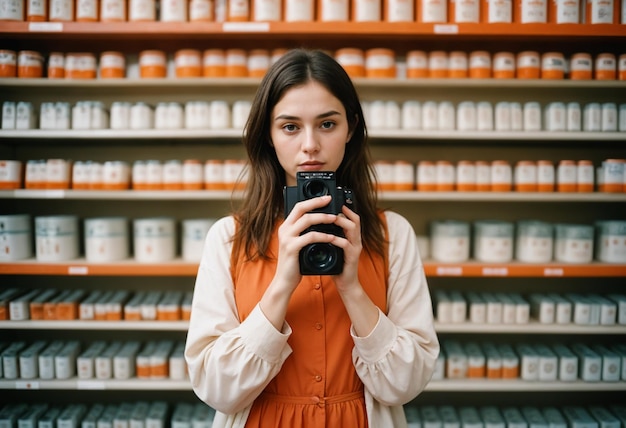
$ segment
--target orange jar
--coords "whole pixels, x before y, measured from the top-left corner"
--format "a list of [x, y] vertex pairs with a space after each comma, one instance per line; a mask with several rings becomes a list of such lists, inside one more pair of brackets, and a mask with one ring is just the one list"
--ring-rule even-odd
[[449, 53], [448, 64], [448, 76], [451, 78], [466, 78], [468, 75], [468, 58], [466, 53], [462, 51], [453, 51]]
[[17, 56], [15, 51], [9, 50], [0, 50], [0, 77], [4, 78], [17, 77]]
[[595, 80], [615, 80], [617, 76], [616, 69], [617, 68], [615, 55], [608, 53], [601, 53], [596, 57], [595, 66]]
[[17, 76], [21, 78], [41, 78], [43, 75], [43, 58], [39, 52], [33, 51], [19, 51], [17, 59]]
[[220, 49], [206, 49], [203, 54], [203, 77], [224, 77], [226, 74], [226, 67], [225, 54], [224, 50]]
[[517, 56], [517, 79], [538, 79], [540, 76], [540, 68], [541, 64], [540, 57], [539, 53], [534, 51], [522, 51]]
[[365, 77], [365, 59], [363, 50], [356, 48], [344, 48], [336, 50], [335, 59], [344, 69], [351, 78], [356, 78]]
[[580, 193], [588, 193], [594, 191], [594, 185], [595, 169], [592, 160], [579, 160], [577, 166], [577, 191]]
[[514, 173], [515, 190], [519, 192], [537, 192], [537, 167], [534, 161], [519, 161], [516, 165]]
[[626, 54], [621, 54], [619, 58], [618, 69], [618, 76], [619, 80], [626, 80]]
[[576, 192], [577, 188], [577, 169], [576, 162], [572, 160], [561, 160], [558, 165], [557, 170], [557, 188], [558, 192]]
[[494, 160], [491, 165], [491, 190], [495, 192], [510, 192], [512, 189], [512, 181], [513, 173], [510, 165], [507, 161], [501, 160]]
[[65, 54], [58, 52], [51, 52], [49, 56], [48, 61], [47, 76], [54, 79], [59, 78], [65, 78]]
[[473, 161], [462, 160], [458, 162], [456, 169], [456, 189], [461, 192], [476, 191], [476, 167]]
[[97, 75], [95, 54], [91, 53], [72, 53], [67, 55], [66, 72], [66, 78], [75, 79], [95, 79]]
[[493, 62], [493, 78], [500, 79], [513, 79], [515, 76], [515, 57], [513, 53], [507, 52], [499, 52], [494, 55]]
[[126, 67], [125, 64], [125, 59], [124, 55], [120, 52], [106, 51], [101, 53], [100, 58], [100, 77], [104, 79], [109, 78], [124, 78], [126, 73], [125, 72]]
[[262, 49], [254, 49], [249, 52], [248, 57], [248, 71], [249, 77], [257, 78], [261, 78], [265, 75], [269, 68], [270, 64], [270, 58], [269, 51]]
[[565, 68], [565, 62], [563, 54], [558, 52], [547, 52], [542, 55], [541, 60], [541, 78], [544, 79], [555, 80], [559, 80], [564, 78]]
[[139, 57], [140, 78], [162, 78], [166, 77], [167, 71], [167, 62], [166, 55], [163, 51], [157, 50], [145, 50], [140, 52]]
[[396, 78], [395, 54], [393, 50], [382, 48], [374, 48], [366, 51], [365, 54], [365, 67], [366, 77], [371, 78]]
[[548, 160], [538, 160], [537, 163], [537, 192], [553, 192], [555, 189], [555, 170], [553, 162]]
[[190, 78], [201, 77], [202, 73], [202, 67], [201, 54], [199, 50], [191, 49], [182, 49], [177, 51], [176, 51], [174, 60], [175, 64], [175, 73], [177, 78]]
[[248, 77], [247, 54], [245, 50], [241, 49], [227, 49], [226, 52], [226, 77]]
[[447, 52], [443, 51], [431, 51], [428, 56], [428, 60], [429, 78], [447, 78], [449, 74], [448, 61], [448, 57]]
[[412, 50], [407, 53], [406, 57], [407, 77], [410, 78], [424, 78], [428, 77], [428, 62], [427, 55], [424, 51], [418, 50]]
[[591, 55], [587, 53], [577, 53], [572, 56], [570, 63], [570, 79], [575, 80], [588, 80], [592, 79], [592, 73], [593, 63]]
[[491, 78], [491, 69], [492, 67], [490, 54], [486, 51], [474, 51], [470, 53], [469, 60], [469, 78]]
[[47, 7], [48, 5], [46, 0], [26, 0], [26, 21], [31, 22], [44, 22], [48, 20], [48, 14]]
[[446, 192], [455, 190], [456, 170], [454, 165], [450, 161], [444, 160], [440, 160], [435, 163], [435, 174], [436, 180], [435, 191], [444, 191]]

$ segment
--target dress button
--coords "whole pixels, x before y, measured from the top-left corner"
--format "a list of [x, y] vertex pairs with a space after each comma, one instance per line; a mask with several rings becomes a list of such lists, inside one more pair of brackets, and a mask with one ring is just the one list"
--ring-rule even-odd
[[316, 290], [319, 290], [321, 287], [322, 286], [318, 283], [317, 282], [314, 286], [315, 291]]
[[321, 330], [323, 326], [322, 325], [321, 323], [317, 323], [316, 322], [315, 327], [317, 330]]
[[318, 396], [314, 396], [312, 397], [311, 398], [311, 399], [314, 405], [315, 404], [319, 404], [321, 400], [320, 399]]
[[315, 379], [317, 382], [321, 382], [322, 378], [322, 376], [318, 375], [317, 376], [316, 374]]

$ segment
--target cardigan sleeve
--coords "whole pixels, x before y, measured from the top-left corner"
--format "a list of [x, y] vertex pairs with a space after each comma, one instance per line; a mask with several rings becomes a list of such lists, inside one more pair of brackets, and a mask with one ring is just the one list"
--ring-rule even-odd
[[209, 231], [207, 235], [194, 289], [191, 314], [185, 349], [185, 356], [191, 381], [194, 391], [199, 398], [219, 412], [230, 414], [241, 411], [248, 407], [277, 373], [292, 349], [286, 342], [292, 330], [286, 323], [280, 332], [268, 321], [258, 305], [244, 321], [240, 322], [235, 301], [233, 281], [230, 272], [231, 241], [234, 231], [234, 218], [226, 217], [217, 221]]
[[396, 213], [386, 212], [389, 235], [389, 274], [387, 296], [387, 314], [380, 312], [378, 323], [367, 337], [359, 337], [352, 331], [354, 343], [353, 360], [358, 374], [368, 391], [374, 399], [385, 405], [394, 406], [405, 404], [414, 398], [424, 389], [431, 378], [439, 351], [439, 343], [434, 327], [432, 304], [414, 230], [405, 218]]

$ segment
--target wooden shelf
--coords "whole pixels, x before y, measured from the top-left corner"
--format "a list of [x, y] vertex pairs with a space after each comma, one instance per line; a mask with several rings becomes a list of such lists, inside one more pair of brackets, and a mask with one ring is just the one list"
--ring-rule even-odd
[[[198, 267], [197, 263], [185, 262], [179, 259], [169, 262], [150, 264], [136, 262], [130, 259], [113, 263], [89, 263], [82, 259], [63, 262], [38, 262], [33, 259], [9, 263], [5, 262], [0, 263], [0, 274], [11, 275], [107, 276], [196, 276]], [[427, 260], [424, 264], [425, 274], [430, 277], [442, 276], [451, 277], [626, 277], [626, 265], [601, 263], [594, 263], [582, 265], [557, 263], [539, 264], [512, 263], [492, 264], [473, 262], [454, 264], [432, 262]]]

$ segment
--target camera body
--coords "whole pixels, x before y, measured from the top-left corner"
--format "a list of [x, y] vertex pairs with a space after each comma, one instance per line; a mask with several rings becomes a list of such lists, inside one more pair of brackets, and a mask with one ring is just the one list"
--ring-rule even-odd
[[[338, 215], [342, 210], [344, 204], [354, 211], [354, 202], [352, 190], [337, 187], [335, 173], [330, 171], [314, 171], [310, 172], [297, 172], [297, 186], [288, 186], [284, 187], [285, 218], [289, 215], [296, 203], [313, 198], [328, 195], [332, 196], [329, 205], [310, 211], [314, 213], [325, 213]], [[299, 254], [300, 274], [305, 275], [335, 275], [342, 273], [344, 261], [342, 249], [328, 243], [313, 243], [303, 247]], [[339, 226], [332, 224], [318, 224], [306, 229], [303, 234], [313, 230], [337, 236], [344, 237], [343, 231]]]

